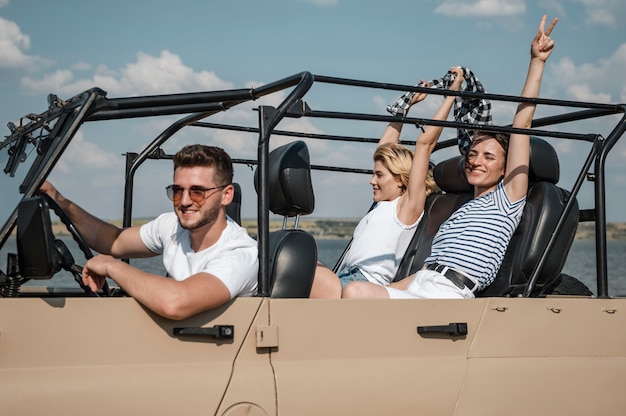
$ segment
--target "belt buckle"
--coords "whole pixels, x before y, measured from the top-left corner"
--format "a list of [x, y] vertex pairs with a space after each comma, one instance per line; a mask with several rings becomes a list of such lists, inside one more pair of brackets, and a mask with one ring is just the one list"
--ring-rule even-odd
[[445, 277], [461, 290], [465, 289], [467, 286], [464, 281], [461, 274], [452, 269], [448, 267], [445, 267], [443, 273], [441, 274]]

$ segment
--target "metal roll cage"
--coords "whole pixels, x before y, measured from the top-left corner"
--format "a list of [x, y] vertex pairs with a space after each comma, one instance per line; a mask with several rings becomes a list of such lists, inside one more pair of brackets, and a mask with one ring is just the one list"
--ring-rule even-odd
[[[579, 222], [591, 221], [596, 223], [597, 297], [608, 298], [605, 188], [606, 184], [605, 167], [607, 155], [626, 130], [626, 104], [605, 104], [537, 98], [531, 99], [508, 95], [473, 93], [314, 75], [309, 72], [302, 72], [256, 88], [110, 99], [102, 89], [93, 88], [64, 101], [53, 95], [48, 96], [48, 109], [40, 114], [28, 114], [20, 120], [19, 126], [9, 122], [10, 134], [0, 144], [0, 150], [8, 145], [10, 158], [3, 172], [13, 177], [18, 165], [26, 159], [25, 148], [30, 144], [37, 148], [36, 158], [20, 187], [24, 199], [35, 194], [83, 122], [169, 115], [185, 114], [162, 132], [140, 153], [126, 153], [126, 167], [123, 214], [123, 226], [129, 226], [132, 218], [132, 201], [134, 177], [137, 170], [147, 159], [166, 159], [172, 157], [163, 152], [161, 145], [183, 128], [188, 126], [251, 132], [258, 134], [257, 160], [233, 159], [233, 163], [258, 164], [259, 184], [257, 205], [259, 257], [259, 296], [269, 296], [269, 242], [268, 157], [271, 134], [293, 137], [350, 142], [377, 142], [379, 138], [367, 138], [297, 132], [275, 129], [284, 118], [310, 117], [314, 118], [406, 123], [469, 129], [480, 128], [485, 126], [449, 121], [439, 121], [423, 118], [312, 110], [303, 99], [315, 83], [384, 90], [425, 92], [437, 95], [449, 95], [509, 102], [527, 102], [541, 105], [574, 108], [574, 111], [534, 120], [531, 129], [521, 129], [508, 126], [490, 126], [488, 130], [591, 142], [591, 148], [571, 190], [571, 195], [551, 240], [531, 278], [524, 296], [529, 296], [558, 233], [585, 179], [594, 181], [594, 208], [581, 211]], [[286, 98], [276, 107], [264, 105], [258, 107], [258, 128], [205, 122], [210, 116], [270, 94], [291, 89]], [[595, 118], [622, 113], [621, 118], [606, 138], [596, 134], [579, 134], [540, 129], [568, 122]], [[0, 243], [4, 243], [16, 225], [17, 209], [0, 230]], [[368, 173], [371, 170], [314, 165], [311, 169], [341, 172]], [[456, 145], [455, 139], [438, 142], [436, 150]]]

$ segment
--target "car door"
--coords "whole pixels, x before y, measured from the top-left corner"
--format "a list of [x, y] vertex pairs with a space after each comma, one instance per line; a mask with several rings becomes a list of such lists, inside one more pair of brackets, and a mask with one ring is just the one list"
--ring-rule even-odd
[[278, 414], [316, 415], [321, 414], [396, 415], [409, 414], [452, 415], [465, 380], [468, 353], [486, 306], [486, 300], [311, 300], [307, 301], [272, 299], [270, 306], [270, 325], [279, 333], [276, 348], [271, 359], [276, 376]]
[[[145, 309], [132, 298], [35, 297], [31, 298], [0, 298], [0, 415], [59, 415], [78, 414], [101, 415], [130, 414], [160, 415], [185, 414], [214, 414], [223, 398], [233, 372], [233, 365], [263, 302], [263, 298], [240, 298], [219, 308], [179, 321], [165, 319]], [[267, 356], [259, 355], [251, 358], [257, 361], [257, 370], [271, 375]]]

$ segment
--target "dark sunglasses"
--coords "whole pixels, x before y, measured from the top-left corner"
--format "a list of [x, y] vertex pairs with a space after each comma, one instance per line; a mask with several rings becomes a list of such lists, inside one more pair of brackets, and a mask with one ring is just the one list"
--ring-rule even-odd
[[170, 185], [166, 187], [166, 192], [169, 199], [175, 203], [179, 203], [183, 196], [184, 191], [187, 189], [189, 194], [190, 199], [195, 203], [201, 203], [211, 195], [206, 195], [207, 192], [218, 189], [222, 189], [229, 185], [229, 184], [219, 186], [207, 188], [200, 186], [192, 186], [188, 189], [177, 185]]

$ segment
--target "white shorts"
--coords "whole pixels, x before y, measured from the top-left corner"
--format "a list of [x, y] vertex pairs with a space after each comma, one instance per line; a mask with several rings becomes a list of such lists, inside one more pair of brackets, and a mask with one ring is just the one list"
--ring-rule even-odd
[[401, 290], [385, 287], [391, 299], [471, 299], [475, 297], [473, 292], [466, 287], [462, 289], [458, 288], [455, 284], [439, 273], [433, 270], [419, 270], [415, 275], [413, 279], [409, 284], [406, 290]]

